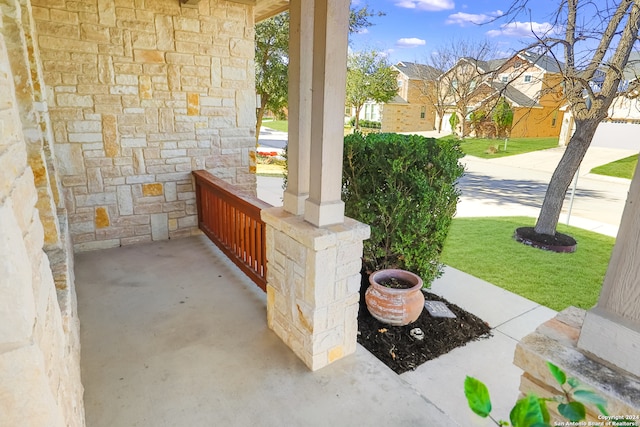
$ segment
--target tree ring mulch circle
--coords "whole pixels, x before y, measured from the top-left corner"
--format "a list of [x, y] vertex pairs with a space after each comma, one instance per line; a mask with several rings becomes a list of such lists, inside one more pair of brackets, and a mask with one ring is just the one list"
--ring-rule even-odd
[[[416, 321], [404, 326], [392, 326], [379, 321], [370, 314], [364, 300], [364, 294], [369, 284], [367, 273], [362, 274], [360, 306], [358, 317], [358, 332], [357, 341], [378, 359], [395, 372], [399, 374], [415, 369], [423, 363], [447, 353], [455, 348], [463, 346], [468, 342], [491, 336], [491, 329], [485, 321], [438, 296], [423, 290], [426, 300], [444, 302], [457, 318], [434, 318], [424, 309]], [[418, 327], [423, 333], [421, 338], [416, 337], [416, 331], [410, 332]]]
[[555, 235], [540, 234], [536, 232], [534, 227], [520, 227], [515, 230], [514, 237], [515, 240], [529, 246], [545, 250], [561, 253], [572, 253], [576, 251], [577, 243], [573, 237], [565, 234], [556, 232]]

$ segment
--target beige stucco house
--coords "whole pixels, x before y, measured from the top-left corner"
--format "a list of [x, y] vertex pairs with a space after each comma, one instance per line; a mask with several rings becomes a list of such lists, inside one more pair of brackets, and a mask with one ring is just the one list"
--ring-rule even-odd
[[[283, 207], [262, 210], [266, 231], [268, 325], [312, 371], [355, 352], [362, 241], [368, 237], [369, 227], [345, 217], [341, 198], [341, 168], [349, 2], [345, 0], [304, 1], [236, 0], [0, 0], [0, 417], [2, 425], [49, 426], [84, 426], [83, 392], [79, 364], [80, 353], [73, 266], [74, 251], [89, 251], [198, 234], [193, 170], [203, 169], [241, 190], [254, 192], [255, 111], [253, 44], [255, 22], [289, 7], [291, 16], [289, 112], [289, 172]], [[634, 254], [638, 244], [637, 206], [634, 202], [624, 216], [621, 235], [600, 303], [588, 322], [593, 343], [584, 344], [589, 351], [631, 373], [640, 375], [633, 357], [640, 341], [640, 287], [636, 285], [638, 260], [625, 254]], [[636, 181], [631, 196], [640, 195]], [[616, 339], [618, 330], [624, 330], [624, 339]]]

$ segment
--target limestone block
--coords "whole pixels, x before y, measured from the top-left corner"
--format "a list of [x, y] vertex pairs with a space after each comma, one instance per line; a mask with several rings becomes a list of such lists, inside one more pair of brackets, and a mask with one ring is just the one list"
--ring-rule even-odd
[[0, 196], [5, 196], [9, 194], [11, 190], [12, 184], [15, 178], [23, 174], [26, 168], [27, 158], [24, 147], [17, 144], [13, 144], [7, 148], [4, 152], [0, 154]]
[[93, 241], [85, 242], [77, 244], [74, 244], [74, 252], [81, 252], [98, 250], [114, 248], [120, 246], [121, 244], [119, 239], [110, 239], [112, 240]]
[[142, 187], [142, 194], [145, 196], [159, 196], [163, 195], [163, 184], [161, 183], [152, 183], [150, 184], [143, 184]]
[[3, 424], [10, 426], [23, 426], [27, 427], [48, 426], [63, 427], [65, 423], [61, 412], [57, 406], [55, 397], [52, 395], [42, 354], [39, 348], [34, 344], [0, 354], [0, 411], [3, 415]]
[[102, 131], [102, 124], [100, 121], [78, 120], [72, 120], [67, 122], [66, 123], [66, 131], [73, 133], [96, 133]]
[[[0, 316], [3, 320], [0, 324], [0, 343], [6, 343], [13, 344], [26, 342], [31, 337], [35, 321], [35, 309], [32, 282], [32, 265], [23, 240], [22, 231], [19, 226], [14, 215], [12, 202], [9, 200], [0, 207], [0, 257], [3, 261], [0, 265]], [[2, 403], [2, 393], [0, 393], [0, 406]]]
[[102, 207], [96, 207], [95, 214], [95, 225], [96, 229], [105, 228], [110, 226], [110, 220], [109, 216], [108, 211], [106, 208], [101, 206]]
[[83, 173], [84, 169], [84, 160], [81, 145], [75, 144], [56, 144], [56, 157], [58, 170], [61, 175], [79, 175]]
[[231, 56], [244, 58], [249, 59], [253, 58], [254, 54], [254, 44], [253, 40], [240, 39], [236, 39], [232, 38], [230, 41], [230, 50]]
[[98, 6], [99, 24], [106, 26], [113, 27], [116, 25], [115, 2], [112, 0], [98, 0], [97, 8]]
[[60, 93], [56, 95], [56, 105], [62, 107], [93, 107], [94, 103], [92, 97], [88, 95], [78, 95], [70, 93]]
[[37, 192], [34, 183], [34, 176], [26, 170], [23, 174], [14, 181], [12, 190], [9, 196], [12, 202], [15, 217], [20, 230], [24, 232], [29, 229], [34, 219], [34, 206], [37, 202]]
[[235, 104], [237, 121], [237, 127], [255, 127], [256, 119], [255, 113], [256, 103], [256, 98], [253, 90], [239, 90], [236, 94]]
[[150, 215], [151, 223], [151, 230], [152, 240], [165, 240], [169, 238], [168, 227], [168, 217], [166, 213], [155, 213]]
[[139, 63], [165, 63], [165, 53], [157, 50], [145, 50], [135, 49], [133, 52], [135, 61]]

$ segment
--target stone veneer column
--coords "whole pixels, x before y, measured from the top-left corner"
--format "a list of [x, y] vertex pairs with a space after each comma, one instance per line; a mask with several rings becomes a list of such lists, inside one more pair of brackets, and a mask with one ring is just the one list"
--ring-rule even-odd
[[362, 240], [369, 238], [369, 227], [347, 217], [344, 223], [323, 228], [318, 228], [305, 221], [302, 216], [295, 216], [278, 207], [262, 211], [262, 219], [267, 223], [267, 258], [268, 262], [267, 293], [267, 307], [268, 325], [304, 362], [313, 371], [354, 352], [356, 348], [362, 245]]
[[341, 200], [341, 188], [343, 137], [343, 117], [346, 77], [346, 58], [349, 6], [349, 0], [293, 0], [290, 7], [291, 25], [289, 180], [283, 207], [262, 210], [262, 218], [267, 225], [267, 314], [269, 326], [313, 371], [356, 351], [356, 343], [362, 247], [362, 241], [370, 236], [369, 226], [344, 217], [344, 204]]
[[628, 372], [640, 377], [640, 364], [637, 359], [640, 349], [640, 182], [640, 173], [637, 167], [631, 184], [616, 242], [604, 281], [600, 297], [596, 307], [587, 312], [578, 343], [578, 347]]

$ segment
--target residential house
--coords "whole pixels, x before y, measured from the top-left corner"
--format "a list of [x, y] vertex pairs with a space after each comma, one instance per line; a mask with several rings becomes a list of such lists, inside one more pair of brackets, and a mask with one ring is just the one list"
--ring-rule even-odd
[[[590, 145], [611, 148], [622, 148], [640, 150], [640, 141], [638, 141], [637, 134], [640, 128], [640, 102], [638, 95], [640, 68], [640, 52], [631, 52], [627, 65], [624, 70], [624, 76], [619, 88], [619, 94], [613, 101], [609, 108], [607, 117], [599, 124]], [[559, 145], [566, 145], [575, 130], [575, 122], [568, 105], [561, 107], [565, 112], [559, 141]], [[595, 79], [598, 80], [604, 76], [600, 75]], [[597, 89], [597, 80], [593, 88]]]
[[[403, 61], [391, 66], [397, 73], [398, 94], [387, 103], [378, 103], [371, 101], [364, 104], [360, 114], [360, 119], [381, 122], [381, 132], [414, 132], [434, 130], [435, 116], [435, 109], [432, 101], [427, 92], [431, 90], [431, 83], [440, 73], [435, 68], [422, 64]], [[346, 113], [351, 117], [356, 111], [350, 107]]]
[[[514, 137], [548, 137], [559, 136], [562, 118], [561, 107], [563, 103], [561, 80], [559, 64], [550, 57], [529, 52], [524, 50], [509, 58], [486, 61], [481, 61], [462, 57], [455, 66], [439, 78], [448, 82], [442, 87], [446, 87], [450, 95], [446, 97], [447, 111], [443, 121], [448, 124], [448, 120], [453, 112], [464, 110], [467, 114], [463, 133], [468, 134], [472, 132], [468, 116], [472, 111], [485, 110], [490, 121], [491, 111], [501, 97], [505, 98], [514, 111], [514, 120], [509, 134]], [[462, 132], [462, 122], [458, 130]]]

